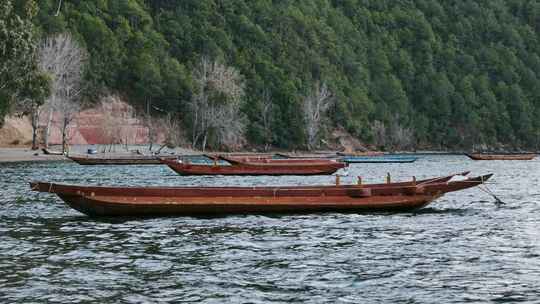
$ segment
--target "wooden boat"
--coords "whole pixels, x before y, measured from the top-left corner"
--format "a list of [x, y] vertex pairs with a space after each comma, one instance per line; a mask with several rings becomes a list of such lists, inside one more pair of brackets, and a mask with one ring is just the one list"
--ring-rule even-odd
[[81, 165], [161, 165], [160, 158], [165, 159], [176, 159], [178, 156], [156, 156], [138, 155], [120, 156], [108, 157], [86, 156], [77, 156], [69, 155], [68, 158], [76, 162]]
[[90, 216], [147, 216], [180, 215], [212, 215], [258, 213], [278, 213], [323, 212], [335, 211], [340, 212], [409, 211], [424, 207], [446, 193], [466, 189], [482, 184], [490, 178], [490, 174], [461, 181], [449, 181], [445, 178], [432, 179], [421, 182], [407, 182], [386, 184], [333, 186], [293, 186], [271, 187], [114, 187], [78, 186], [39, 182], [31, 183], [31, 190], [42, 192], [55, 193], [71, 207]]
[[465, 153], [468, 157], [474, 160], [530, 160], [534, 159], [537, 155], [538, 154], [532, 153]]
[[301, 154], [293, 153], [276, 153], [275, 156], [280, 159], [335, 159], [338, 157], [336, 153], [305, 153]]
[[303, 158], [281, 159], [266, 158], [250, 157], [242, 157], [230, 156], [218, 155], [217, 158], [228, 162], [232, 164], [308, 164], [306, 165], [315, 164], [334, 164], [339, 161], [333, 159], [309, 158]]
[[181, 175], [324, 175], [331, 174], [346, 166], [346, 164], [337, 162], [319, 162], [315, 163], [307, 162], [296, 163], [256, 162], [246, 163], [234, 162], [228, 165], [218, 164], [197, 164], [180, 160], [170, 160], [162, 159], [161, 162], [167, 165], [176, 172]]
[[273, 155], [269, 154], [263, 154], [259, 155], [253, 154], [249, 155], [245, 155], [239, 154], [241, 155], [233, 154], [205, 154], [204, 156], [211, 160], [215, 161], [216, 160], [235, 160], [247, 162], [264, 162], [268, 160], [272, 160], [273, 159]]
[[338, 152], [337, 154], [341, 156], [349, 157], [354, 156], [380, 156], [385, 155], [385, 152], [379, 151], [367, 151], [363, 152]]
[[380, 156], [347, 156], [340, 159], [347, 163], [411, 163], [416, 161], [419, 158], [415, 156], [397, 155], [384, 155]]

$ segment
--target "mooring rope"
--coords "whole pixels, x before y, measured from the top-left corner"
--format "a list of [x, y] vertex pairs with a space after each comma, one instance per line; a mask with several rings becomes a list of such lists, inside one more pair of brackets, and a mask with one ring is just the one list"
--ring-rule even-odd
[[479, 185], [478, 188], [484, 192], [491, 196], [495, 199], [495, 203], [496, 205], [500, 205], [505, 204], [502, 200], [497, 197], [487, 186], [488, 185], [482, 184], [484, 185]]

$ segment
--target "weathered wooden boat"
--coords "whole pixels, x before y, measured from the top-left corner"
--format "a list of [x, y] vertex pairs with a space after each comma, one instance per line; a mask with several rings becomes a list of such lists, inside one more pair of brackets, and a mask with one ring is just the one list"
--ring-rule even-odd
[[68, 155], [67, 157], [71, 160], [76, 162], [81, 165], [161, 165], [160, 158], [165, 159], [175, 159], [179, 156], [164, 156], [142, 155], [135, 155], [119, 156], [109, 157], [87, 156], [78, 156]]
[[339, 156], [334, 152], [323, 152], [319, 153], [277, 153], [275, 154], [275, 158], [282, 159], [335, 159]]
[[269, 154], [263, 154], [259, 155], [253, 154], [249, 155], [245, 155], [239, 154], [241, 155], [231, 154], [205, 154], [204, 156], [211, 160], [215, 161], [216, 160], [231, 160], [247, 162], [266, 162], [273, 159], [273, 155]]
[[347, 157], [362, 156], [380, 156], [385, 155], [385, 152], [379, 151], [367, 151], [363, 152], [338, 152], [337, 154], [341, 156]]
[[218, 155], [217, 158], [228, 162], [232, 164], [293, 164], [297, 165], [304, 164], [308, 165], [313, 164], [334, 164], [339, 161], [335, 159], [308, 158], [303, 158], [281, 159], [265, 158], [253, 157], [249, 157], [241, 156], [243, 157], [232, 156]]
[[341, 158], [342, 161], [348, 163], [411, 163], [416, 161], [419, 158], [415, 156], [399, 155], [377, 155], [373, 156], [346, 156]]
[[534, 159], [537, 155], [538, 154], [532, 153], [465, 153], [468, 157], [474, 160], [530, 160]]
[[490, 178], [491, 174], [459, 181], [450, 181], [445, 178], [432, 179], [421, 182], [408, 182], [385, 184], [334, 186], [293, 186], [271, 187], [108, 187], [67, 185], [42, 182], [31, 183], [31, 190], [42, 192], [55, 193], [71, 207], [90, 216], [153, 216], [176, 215], [213, 215], [259, 213], [287, 213], [328, 212], [333, 211], [340, 212], [409, 211], [424, 207], [434, 200], [449, 192], [457, 191], [480, 185]]
[[267, 162], [269, 163], [257, 162], [243, 163], [235, 162], [228, 164], [222, 164], [218, 163], [210, 164], [198, 164], [183, 160], [170, 160], [162, 159], [161, 162], [167, 165], [176, 172], [181, 175], [323, 175], [332, 174], [338, 170], [345, 167], [346, 164], [338, 162], [317, 162], [285, 163]]

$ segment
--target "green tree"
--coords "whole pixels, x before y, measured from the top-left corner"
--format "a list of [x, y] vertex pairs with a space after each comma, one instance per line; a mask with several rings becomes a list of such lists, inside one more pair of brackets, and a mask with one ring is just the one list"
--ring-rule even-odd
[[39, 73], [36, 63], [36, 52], [37, 46], [35, 28], [31, 20], [35, 16], [37, 7], [33, 1], [23, 1], [18, 5], [22, 5], [18, 13], [10, 0], [4, 0], [0, 5], [0, 125], [2, 125], [6, 114], [23, 89], [37, 78]]

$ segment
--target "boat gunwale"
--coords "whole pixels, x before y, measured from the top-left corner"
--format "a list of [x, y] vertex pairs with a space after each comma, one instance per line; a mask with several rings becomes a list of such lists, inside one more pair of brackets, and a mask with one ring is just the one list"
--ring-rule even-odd
[[[196, 192], [200, 196], [210, 197], [213, 196], [231, 196], [231, 192], [238, 196], [264, 196], [268, 197], [285, 196], [295, 194], [294, 196], [322, 196], [326, 195], [331, 196], [335, 194], [350, 196], [360, 196], [365, 195], [365, 191], [369, 190], [371, 195], [392, 195], [398, 193], [404, 193], [408, 194], [420, 192], [431, 189], [435, 187], [448, 187], [448, 185], [457, 185], [465, 183], [482, 183], [488, 180], [491, 176], [491, 174], [473, 178], [469, 178], [463, 181], [448, 182], [452, 177], [437, 178], [416, 183], [410, 182], [404, 182], [387, 184], [347, 185], [307, 186], [233, 187], [138, 187], [134, 186], [128, 187], [112, 186], [86, 186], [39, 182], [30, 183], [32, 190], [51, 193], [78, 194], [84, 193], [93, 194], [106, 193], [117, 196], [160, 196], [153, 194], [157, 192], [167, 193], [186, 192], [182, 195], [174, 194], [167, 194], [173, 196], [189, 196]], [[126, 195], [127, 191], [131, 195]]]

